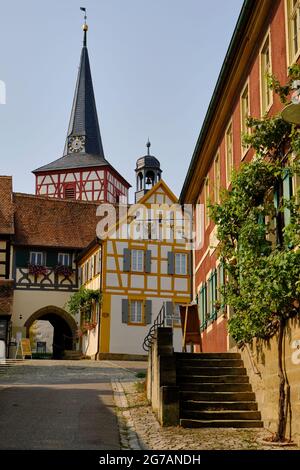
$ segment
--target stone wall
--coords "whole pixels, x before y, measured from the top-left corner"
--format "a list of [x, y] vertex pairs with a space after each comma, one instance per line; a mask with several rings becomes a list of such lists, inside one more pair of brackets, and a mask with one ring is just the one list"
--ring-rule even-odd
[[178, 425], [179, 421], [179, 389], [176, 385], [176, 365], [173, 344], [173, 332], [172, 328], [163, 327], [156, 330], [148, 356], [147, 383], [147, 398], [151, 403], [152, 409], [156, 415], [159, 422], [162, 426], [171, 426]]
[[[255, 340], [252, 345], [245, 348], [241, 351], [245, 366], [257, 400], [259, 409], [261, 412], [265, 427], [273, 432], [277, 431], [276, 430], [278, 411], [278, 395], [279, 381], [278, 374], [277, 335], [267, 342]], [[288, 419], [286, 430], [286, 437], [290, 436], [300, 446], [300, 320], [295, 319], [290, 321], [287, 327], [284, 342], [284, 364], [287, 378], [290, 385], [290, 396], [291, 412]]]
[[12, 314], [13, 294], [13, 285], [14, 281], [12, 280], [8, 280], [0, 279], [0, 313], [5, 314]]

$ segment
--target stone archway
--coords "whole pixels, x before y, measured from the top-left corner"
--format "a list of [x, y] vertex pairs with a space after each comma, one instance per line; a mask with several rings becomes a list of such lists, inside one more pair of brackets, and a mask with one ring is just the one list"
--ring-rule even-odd
[[65, 350], [75, 350], [76, 344], [76, 332], [78, 327], [76, 322], [72, 316], [64, 310], [55, 306], [48, 306], [40, 309], [30, 316], [25, 323], [26, 331], [26, 336], [29, 337], [29, 329], [36, 320], [46, 320], [50, 322], [54, 328], [53, 349], [53, 358], [58, 359], [62, 358]]

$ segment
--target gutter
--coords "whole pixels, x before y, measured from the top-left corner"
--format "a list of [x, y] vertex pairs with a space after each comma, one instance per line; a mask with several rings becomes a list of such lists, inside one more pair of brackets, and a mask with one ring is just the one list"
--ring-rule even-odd
[[257, 5], [262, 0], [244, 0], [244, 1], [235, 29], [228, 48], [212, 97], [197, 141], [183, 186], [179, 199], [182, 204], [186, 202], [185, 198], [193, 176], [197, 162], [197, 156], [204, 143], [205, 138], [209, 129], [210, 124], [215, 114], [219, 102], [219, 98], [223, 90], [223, 85], [229, 74], [236, 55], [236, 52], [238, 48], [246, 26], [252, 13]]

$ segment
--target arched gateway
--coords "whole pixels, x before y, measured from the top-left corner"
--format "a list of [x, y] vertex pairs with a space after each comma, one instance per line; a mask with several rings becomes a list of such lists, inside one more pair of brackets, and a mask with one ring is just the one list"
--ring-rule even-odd
[[26, 331], [26, 336], [29, 337], [29, 329], [36, 320], [45, 320], [50, 322], [54, 329], [53, 344], [53, 358], [58, 359], [62, 358], [65, 350], [74, 350], [76, 343], [76, 334], [77, 326], [76, 322], [72, 316], [64, 310], [58, 307], [52, 306], [48, 306], [40, 309], [30, 316], [25, 323]]

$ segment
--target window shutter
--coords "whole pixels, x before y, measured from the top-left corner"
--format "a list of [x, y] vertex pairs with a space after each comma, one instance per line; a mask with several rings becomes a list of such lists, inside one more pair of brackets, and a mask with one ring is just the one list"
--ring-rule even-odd
[[146, 300], [145, 303], [145, 316], [146, 324], [151, 324], [152, 322], [152, 300]]
[[166, 326], [172, 327], [173, 325], [173, 302], [169, 301], [167, 301], [166, 304]]
[[[288, 172], [286, 172], [284, 177], [283, 180], [283, 198], [288, 201], [291, 199], [292, 193], [292, 180]], [[286, 208], [284, 208], [284, 222], [285, 226], [289, 224], [290, 222], [290, 210]]]
[[128, 299], [122, 299], [122, 323], [126, 323], [127, 325], [129, 318], [129, 303]]
[[131, 250], [127, 248], [124, 248], [123, 255], [123, 271], [125, 272], [129, 272], [130, 270], [130, 266]]
[[168, 274], [174, 274], [175, 270], [175, 254], [172, 252], [168, 252]]
[[151, 271], [151, 250], [146, 250], [145, 255], [145, 273], [150, 273]]
[[187, 274], [190, 275], [192, 274], [192, 254], [191, 252], [187, 254]]

